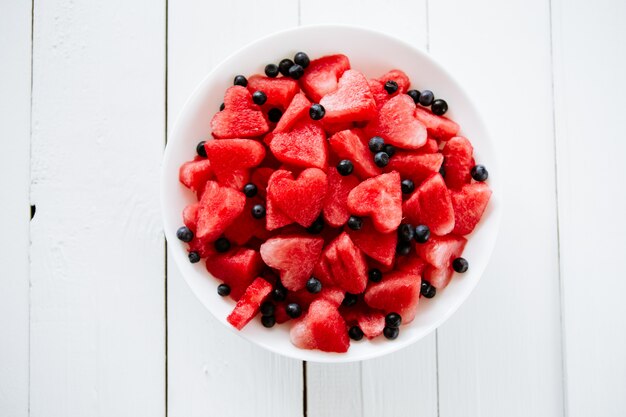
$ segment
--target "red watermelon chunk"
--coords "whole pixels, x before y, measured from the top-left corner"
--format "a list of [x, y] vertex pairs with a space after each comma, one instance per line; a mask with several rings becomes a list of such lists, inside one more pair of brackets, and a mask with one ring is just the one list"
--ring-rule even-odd
[[393, 231], [388, 233], [382, 233], [376, 230], [369, 219], [365, 219], [360, 230], [347, 230], [350, 236], [355, 245], [367, 255], [386, 266], [392, 265], [395, 257], [397, 242], [397, 232]]
[[275, 305], [275, 310], [274, 314], [276, 321], [277, 324], [281, 324], [286, 322], [290, 320], [292, 318], [287, 314], [286, 309], [286, 305], [288, 305], [284, 302], [277, 302]]
[[207, 181], [213, 179], [213, 172], [210, 161], [208, 159], [197, 156], [194, 160], [185, 162], [179, 169], [179, 181], [188, 188], [195, 192], [198, 192], [203, 189]]
[[446, 287], [449, 283], [453, 275], [453, 269], [450, 267], [436, 268], [428, 264], [424, 272], [424, 280], [429, 282], [433, 286], [438, 289], [442, 289]]
[[355, 174], [362, 179], [373, 177], [381, 174], [381, 169], [374, 164], [372, 154], [368, 148], [367, 141], [362, 135], [361, 131], [357, 129], [351, 129], [338, 132], [331, 136], [329, 141], [332, 151], [341, 159], [348, 159], [353, 162]]
[[423, 273], [428, 264], [424, 260], [412, 253], [407, 256], [398, 257], [396, 265], [396, 269], [415, 275], [422, 276]]
[[[401, 70], [394, 69], [380, 77], [369, 81], [370, 88], [374, 97], [378, 109], [380, 110], [381, 107], [392, 98], [398, 95], [406, 93], [408, 90], [410, 85], [410, 81], [407, 75]], [[395, 81], [398, 85], [398, 89], [394, 94], [389, 94], [384, 88], [386, 81]]]
[[188, 205], [184, 208], [183, 213], [183, 224], [195, 233], [196, 232], [198, 217], [199, 203], [197, 202]]
[[349, 327], [357, 325], [368, 339], [372, 339], [382, 334], [385, 326], [385, 317], [384, 313], [378, 310], [371, 308], [361, 301], [357, 305], [350, 307], [341, 307], [338, 309]]
[[316, 238], [303, 235], [292, 235], [290, 236], [281, 236], [271, 238], [261, 245], [260, 252], [264, 262], [269, 266], [280, 271], [281, 281], [285, 288], [291, 291], [296, 291], [305, 287], [306, 282], [311, 276], [311, 274], [320, 256], [324, 242], [322, 238]]
[[387, 233], [396, 230], [402, 219], [402, 197], [400, 185], [401, 180], [400, 175], [396, 172], [391, 172], [372, 178], [365, 180], [351, 191], [348, 197], [348, 206], [352, 214], [368, 216], [372, 218], [374, 226], [380, 233]]
[[454, 212], [449, 190], [447, 188], [443, 179], [439, 173], [436, 173], [423, 182], [410, 198], [404, 202], [403, 209], [405, 217], [413, 224], [423, 224], [429, 227], [431, 232], [437, 235], [445, 235], [449, 233], [453, 230], [455, 222]]
[[272, 178], [275, 183], [279, 183], [278, 179], [291, 179], [292, 175], [289, 171], [277, 170], [269, 178], [267, 187], [266, 206], [266, 228], [271, 231], [290, 224], [294, 222], [291, 218], [286, 215], [274, 202], [272, 195], [273, 195], [273, 189]]
[[492, 192], [486, 184], [481, 182], [464, 185], [459, 191], [451, 191], [452, 204], [455, 215], [455, 226], [453, 230], [453, 234], [464, 235], [472, 232], [480, 220], [486, 208], [492, 193]]
[[429, 177], [434, 173], [439, 172], [444, 159], [444, 157], [439, 153], [418, 154], [405, 152], [399, 152], [389, 159], [389, 164], [384, 168], [385, 172], [398, 171], [403, 179], [411, 179], [417, 187], [425, 179]]
[[428, 138], [426, 144], [414, 152], [417, 154], [428, 154], [435, 153], [439, 151], [439, 146], [438, 141], [432, 138]]
[[304, 289], [288, 293], [287, 301], [296, 303], [306, 310], [310, 305], [313, 302], [317, 299], [324, 299], [332, 303], [338, 307], [345, 297], [345, 291], [342, 290], [336, 287], [328, 286], [323, 286], [322, 290], [317, 294], [313, 294]]
[[368, 80], [370, 90], [375, 101], [377, 110], [381, 111], [380, 110], [385, 103], [390, 100], [392, 96], [388, 94], [384, 88], [384, 84], [377, 80]]
[[288, 132], [296, 123], [298, 121], [306, 115], [308, 115], [309, 109], [311, 105], [310, 101], [306, 97], [303, 93], [299, 93], [294, 96], [289, 105], [277, 124], [273, 132], [275, 133]]
[[212, 168], [220, 184], [239, 190], [248, 182], [249, 176], [249, 169], [258, 165], [262, 162], [266, 154], [264, 146], [260, 143], [256, 141], [248, 139], [224, 139], [207, 141], [204, 146], [207, 154], [207, 158], [211, 163]]
[[269, 179], [275, 170], [271, 168], [265, 167], [260, 167], [252, 171], [251, 177], [251, 181], [257, 188], [257, 192], [259, 197], [265, 200]]
[[256, 278], [246, 290], [242, 297], [238, 301], [235, 307], [231, 313], [227, 318], [227, 321], [236, 328], [240, 330], [259, 312], [260, 306], [268, 297], [272, 290], [272, 285], [268, 282], [261, 278]]
[[356, 294], [364, 291], [367, 284], [368, 272], [366, 260], [362, 252], [353, 242], [347, 233], [344, 232], [326, 247], [321, 259], [322, 265], [318, 266], [316, 270], [322, 274], [330, 275], [322, 278], [333, 282], [340, 288], [348, 292]]
[[261, 272], [264, 267], [260, 254], [256, 251], [251, 249], [240, 247], [242, 248], [232, 249], [225, 253], [216, 253], [212, 256], [208, 257], [206, 261], [206, 268], [210, 274], [229, 285], [231, 289], [231, 297], [236, 300], [240, 298], [252, 282]]
[[419, 302], [421, 283], [421, 279], [419, 275], [414, 275], [401, 271], [386, 274], [383, 280], [378, 283], [371, 284], [366, 291], [364, 297], [365, 302], [371, 307], [384, 311], [386, 313], [395, 312], [401, 315], [403, 324], [409, 323], [414, 319]]
[[346, 70], [338, 82], [338, 86], [336, 90], [324, 96], [320, 101], [325, 110], [325, 114], [324, 118], [326, 123], [343, 123], [357, 121], [364, 121], [369, 120], [376, 116], [376, 105], [367, 80], [363, 74], [354, 70]]
[[247, 200], [243, 211], [231, 225], [227, 227], [224, 233], [225, 237], [230, 241], [239, 245], [244, 245], [251, 239], [254, 237], [264, 240], [270, 237], [270, 232], [266, 229], [265, 218], [257, 219], [252, 216], [252, 207], [257, 204], [264, 205], [263, 200], [257, 197], [247, 199]]
[[452, 235], [449, 235], [440, 237], [431, 235], [428, 241], [425, 243], [415, 245], [416, 251], [419, 257], [427, 262], [436, 268], [445, 268], [450, 266], [453, 259], [461, 256], [467, 241], [464, 237]]
[[265, 106], [270, 107], [277, 107], [282, 109], [286, 109], [294, 96], [300, 91], [299, 86], [297, 81], [287, 77], [273, 78], [258, 75], [254, 75], [248, 78], [248, 83], [247, 87], [251, 94], [257, 91], [261, 91], [266, 94], [267, 98]]
[[201, 258], [207, 258], [212, 256], [216, 254], [217, 252], [214, 247], [214, 243], [195, 237], [188, 245], [188, 252], [197, 252]]
[[368, 131], [373, 135], [375, 134], [382, 137], [386, 143], [394, 145], [404, 149], [417, 149], [423, 146], [427, 140], [427, 130], [423, 123], [415, 117], [416, 106], [412, 99], [407, 95], [403, 94], [394, 97], [382, 106], [377, 119], [373, 122], [372, 126], [368, 126]]
[[218, 238], [231, 223], [240, 215], [244, 208], [246, 199], [243, 193], [228, 187], [222, 187], [217, 182], [209, 181], [206, 185], [205, 189], [199, 204], [196, 237], [208, 241], [213, 241]]
[[445, 180], [446, 184], [452, 189], [458, 189], [471, 182], [471, 169], [475, 164], [473, 156], [473, 148], [470, 142], [465, 137], [457, 136], [450, 139], [442, 150], [442, 154], [445, 158], [444, 167], [446, 175]]
[[328, 157], [325, 133], [320, 124], [306, 119], [303, 119], [296, 124], [290, 132], [276, 133], [273, 136], [269, 146], [272, 152], [279, 161], [293, 166], [306, 168], [313, 167], [325, 170], [327, 166], [327, 159]]
[[308, 168], [301, 172], [296, 180], [290, 171], [278, 170], [270, 177], [268, 188], [268, 202], [271, 201], [280, 211], [299, 224], [305, 227], [309, 227], [320, 215], [327, 192], [327, 176], [322, 170], [315, 168]]
[[293, 344], [304, 349], [318, 349], [327, 352], [334, 352], [341, 353], [347, 351], [350, 343], [346, 329], [346, 324], [335, 305], [324, 299], [320, 299], [311, 304], [306, 315], [293, 326], [290, 332], [290, 336]]
[[356, 177], [351, 175], [347, 176], [343, 176], [339, 174], [336, 168], [332, 167], [328, 169], [328, 192], [324, 203], [323, 212], [325, 222], [334, 227], [340, 227], [344, 225], [350, 216], [347, 204], [348, 195], [352, 189], [358, 185], [359, 181]]
[[319, 58], [311, 61], [304, 74], [300, 79], [300, 83], [301, 87], [309, 98], [317, 104], [323, 96], [337, 89], [338, 80], [346, 70], [350, 70], [350, 63], [348, 59], [345, 55], [338, 54]]
[[426, 126], [429, 135], [444, 141], [456, 136], [459, 130], [459, 125], [446, 117], [434, 115], [431, 111], [417, 105], [415, 113], [415, 117]]
[[216, 138], [248, 138], [260, 136], [268, 132], [269, 126], [266, 119], [259, 107], [253, 103], [251, 93], [244, 87], [238, 86], [234, 86], [227, 89], [224, 101], [225, 105], [225, 109], [215, 114], [211, 121], [212, 135]]

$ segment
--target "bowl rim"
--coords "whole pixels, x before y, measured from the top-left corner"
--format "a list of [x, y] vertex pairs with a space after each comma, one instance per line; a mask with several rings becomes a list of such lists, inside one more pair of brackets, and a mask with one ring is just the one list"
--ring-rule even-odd
[[[493, 156], [490, 166], [498, 172], [503, 183], [505, 174], [501, 170], [498, 146], [493, 139], [480, 108], [460, 82], [435, 58], [426, 50], [397, 37], [378, 30], [350, 24], [314, 24], [294, 27], [270, 33], [245, 44], [224, 58], [209, 71], [194, 88], [181, 107], [169, 132], [161, 164], [160, 187], [160, 205], [166, 241], [177, 241], [175, 234], [168, 225], [165, 214], [168, 210], [165, 192], [166, 169], [172, 156], [170, 138], [176, 138], [181, 127], [183, 116], [202, 93], [203, 87], [218, 73], [222, 72], [224, 67], [231, 59], [245, 51], [274, 37], [284, 36], [295, 32], [325, 30], [345, 30], [364, 33], [382, 38], [386, 41], [399, 44], [428, 60], [438, 71], [450, 80], [459, 93], [463, 95], [474, 112], [476, 121], [483, 129], [485, 138], [489, 143]], [[403, 340], [395, 340], [392, 345], [380, 353], [374, 349], [355, 358], [345, 353], [341, 354], [301, 349], [297, 348], [294, 352], [281, 350], [272, 344], [255, 339], [245, 332], [238, 331], [216, 316], [200, 297], [181, 266], [181, 257], [172, 252], [175, 263], [186, 283], [199, 301], [210, 314], [232, 332], [253, 344], [285, 357], [305, 361], [320, 363], [349, 363], [386, 356], [412, 345], [425, 338], [447, 321], [469, 298], [482, 278], [486, 267], [491, 260], [500, 230], [503, 208], [503, 188], [489, 186], [498, 196], [498, 204], [490, 215], [490, 222], [494, 227], [493, 237], [484, 251], [486, 262], [483, 269], [469, 287], [464, 297], [455, 302], [439, 317], [426, 327], [420, 336]]]

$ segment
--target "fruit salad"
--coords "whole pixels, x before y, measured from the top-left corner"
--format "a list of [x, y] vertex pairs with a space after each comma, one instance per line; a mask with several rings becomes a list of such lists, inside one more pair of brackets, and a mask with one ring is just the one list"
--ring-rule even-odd
[[459, 125], [445, 116], [449, 104], [431, 91], [412, 89], [408, 75], [396, 68], [371, 80], [351, 65], [348, 56], [339, 54], [310, 59], [304, 52], [265, 67], [265, 74], [237, 75], [211, 120], [209, 139], [198, 142], [193, 159], [180, 166], [179, 179], [198, 198], [184, 209], [177, 237], [187, 244], [190, 263], [205, 261], [208, 279], [219, 280], [218, 295], [231, 298], [236, 304], [226, 320], [239, 331], [255, 318], [265, 327], [289, 326], [291, 342], [299, 348], [341, 353], [348, 350], [351, 342], [367, 343], [361, 339], [397, 339], [403, 327], [420, 314], [420, 300], [432, 298], [468, 270], [470, 262], [462, 256], [468, 237], [480, 221], [491, 197], [486, 167], [476, 163], [471, 142], [459, 133]]

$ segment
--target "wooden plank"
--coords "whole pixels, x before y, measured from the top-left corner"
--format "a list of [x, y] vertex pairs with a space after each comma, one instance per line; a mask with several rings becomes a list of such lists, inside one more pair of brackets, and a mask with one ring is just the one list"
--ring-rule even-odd
[[[169, 417], [208, 416], [294, 416], [303, 414], [303, 362], [284, 358], [261, 349], [242, 339], [216, 321], [197, 299], [188, 287], [172, 259], [168, 263], [168, 413]], [[286, 0], [262, 3], [244, 2], [196, 2], [188, 0], [170, 0], [168, 16], [168, 123], [170, 131], [182, 106], [195, 87], [210, 70], [224, 58], [247, 43], [265, 35], [298, 24], [297, 2]]]
[[[413, 346], [387, 357], [355, 364], [330, 366], [311, 363], [307, 364], [308, 416], [312, 417], [333, 415], [352, 416], [409, 415], [437, 416], [437, 390], [435, 333]], [[385, 32], [425, 49], [427, 45], [426, 1], [393, 0], [382, 5], [379, 1], [371, 0], [363, 1], [353, 0], [340, 2], [312, 0], [301, 0], [301, 24], [328, 23], [353, 24]], [[393, 18], [380, 18], [387, 13], [393, 14]], [[385, 54], [383, 50], [375, 53]], [[331, 15], [327, 10], [334, 10]]]
[[430, 50], [465, 86], [482, 110], [493, 137], [497, 142], [508, 185], [504, 201], [504, 215], [498, 244], [482, 282], [467, 302], [439, 331], [439, 380], [441, 416], [557, 416], [563, 414], [557, 234], [551, 80], [549, 3], [543, 0], [499, 2], [483, 0], [472, 2], [450, 0], [429, 3]]
[[0, 409], [3, 415], [21, 417], [28, 416], [29, 336], [29, 218], [30, 128], [31, 36], [31, 3], [15, 0], [0, 4], [0, 54], [3, 60], [0, 70], [0, 132], [3, 150], [0, 154], [0, 166], [2, 170], [0, 177], [0, 191], [2, 203], [2, 215], [0, 219], [0, 228], [3, 232], [0, 237], [0, 332], [3, 336], [0, 342]]
[[623, 219], [626, 208], [626, 196], [623, 191], [623, 182], [626, 177], [626, 166], [621, 160], [626, 151], [622, 127], [624, 105], [621, 98], [626, 94], [626, 83], [623, 78], [626, 68], [626, 52], [623, 47], [626, 31], [623, 23], [626, 18], [626, 3], [606, 0], [594, 2], [555, 0], [552, 10], [555, 100], [561, 265], [563, 294], [563, 319], [565, 339], [565, 374], [567, 378], [567, 410], [570, 417], [594, 415], [609, 416], [623, 416], [626, 409], [626, 331], [626, 311], [622, 297], [626, 290], [626, 282], [619, 274], [619, 263], [626, 251], [626, 223]]
[[165, 3], [144, 0], [130, 1], [116, 0], [95, 3], [83, 0], [54, 0], [35, 3], [34, 24], [31, 201], [38, 203], [36, 219], [31, 226], [31, 373], [30, 416], [165, 416], [164, 247], [160, 215], [158, 176], [164, 140]]

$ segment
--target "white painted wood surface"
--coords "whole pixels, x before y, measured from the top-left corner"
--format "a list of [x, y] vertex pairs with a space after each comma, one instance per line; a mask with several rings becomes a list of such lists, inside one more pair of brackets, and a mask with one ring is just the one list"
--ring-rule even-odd
[[[200, 2], [190, 0], [89, 2], [72, 0], [34, 1], [33, 86], [31, 94], [31, 3], [11, 0], [0, 4], [0, 191], [2, 195], [0, 262], [0, 416], [334, 416], [622, 416], [626, 414], [626, 308], [621, 299], [626, 287], [618, 264], [626, 247], [626, 202], [621, 187], [626, 171], [620, 159], [626, 151], [621, 130], [621, 98], [626, 95], [625, 4], [619, 1], [545, 0], [494, 2], [379, 0], [332, 2], [328, 0]], [[307, 364], [266, 353], [229, 332], [208, 315], [186, 285], [173, 263], [166, 264], [158, 205], [158, 171], [166, 136], [189, 93], [211, 68], [233, 50], [258, 37], [287, 27], [313, 23], [349, 23], [380, 29], [430, 51], [460, 79], [482, 109], [499, 146], [509, 185], [500, 241], [484, 279], [467, 303], [436, 333], [412, 347], [385, 358], [342, 366]], [[28, 222], [28, 204], [37, 204], [35, 220]]]

